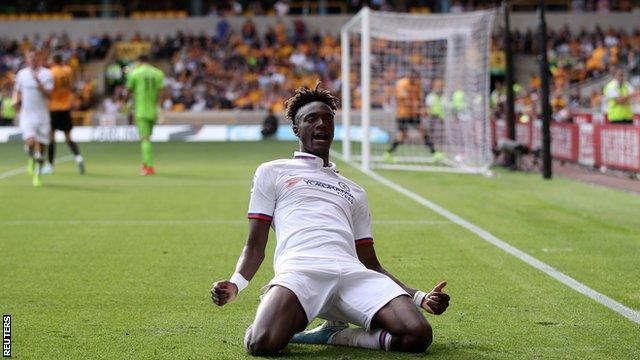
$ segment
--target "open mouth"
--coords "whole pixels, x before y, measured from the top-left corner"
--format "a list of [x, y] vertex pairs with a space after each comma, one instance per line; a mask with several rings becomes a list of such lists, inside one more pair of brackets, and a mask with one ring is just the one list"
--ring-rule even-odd
[[329, 137], [327, 134], [321, 133], [317, 133], [312, 136], [312, 139], [316, 141], [329, 141]]

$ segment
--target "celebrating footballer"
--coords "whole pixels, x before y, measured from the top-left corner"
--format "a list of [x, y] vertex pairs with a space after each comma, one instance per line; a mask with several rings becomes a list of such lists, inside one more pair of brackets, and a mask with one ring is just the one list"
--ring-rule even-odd
[[[443, 292], [446, 282], [439, 283], [428, 293], [409, 287], [384, 269], [376, 255], [366, 192], [359, 186], [339, 173], [335, 164], [329, 161], [329, 153], [334, 135], [334, 120], [338, 99], [317, 85], [315, 89], [299, 88], [286, 104], [286, 116], [292, 123], [293, 132], [299, 138], [300, 149], [292, 159], [276, 160], [259, 165], [255, 173], [248, 212], [249, 224], [248, 239], [230, 280], [214, 282], [211, 291], [213, 302], [220, 307], [234, 300], [254, 276], [263, 261], [270, 226], [275, 230], [277, 243], [274, 259], [274, 276], [267, 286], [252, 324], [247, 328], [244, 338], [244, 346], [251, 355], [262, 356], [278, 354], [289, 343], [328, 344], [391, 351], [424, 352], [433, 340], [432, 328], [419, 309], [439, 316], [448, 308], [449, 296]], [[317, 317], [326, 320], [320, 327], [305, 332], [306, 326]]]

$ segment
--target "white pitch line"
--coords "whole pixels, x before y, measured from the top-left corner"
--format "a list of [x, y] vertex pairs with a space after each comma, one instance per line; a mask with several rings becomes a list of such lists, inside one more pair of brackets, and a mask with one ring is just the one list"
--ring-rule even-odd
[[[24, 173], [27, 171], [27, 167], [20, 167], [22, 168], [18, 168], [14, 169], [1, 173], [0, 174], [0, 180]], [[63, 157], [56, 159], [56, 163], [63, 163], [69, 161], [73, 159], [73, 155], [68, 155]]]
[[[347, 162], [352, 166], [358, 169], [378, 182], [404, 195], [422, 205], [437, 213], [475, 234], [486, 241], [550, 276], [572, 289], [590, 298], [636, 323], [640, 325], [640, 312], [636, 311], [613, 299], [595, 290], [520, 250], [512, 246], [485, 230], [475, 225], [455, 214], [417, 194], [386, 178], [374, 172], [362, 170], [357, 164]], [[343, 156], [336, 154], [340, 159]]]
[[[0, 221], [0, 225], [246, 225], [249, 220], [7, 220]], [[383, 225], [429, 225], [452, 224], [452, 221], [432, 220], [374, 220], [373, 223]]]

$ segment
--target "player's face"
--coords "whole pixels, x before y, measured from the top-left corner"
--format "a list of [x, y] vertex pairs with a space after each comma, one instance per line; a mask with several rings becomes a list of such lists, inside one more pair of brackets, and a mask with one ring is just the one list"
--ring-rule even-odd
[[36, 54], [33, 52], [28, 52], [25, 57], [25, 62], [28, 67], [32, 68], [36, 68], [37, 66], [37, 61]]
[[299, 109], [296, 118], [293, 128], [294, 132], [298, 137], [302, 144], [302, 150], [309, 153], [320, 156], [329, 154], [329, 150], [334, 136], [334, 121], [335, 113], [327, 104], [317, 101], [308, 104]]

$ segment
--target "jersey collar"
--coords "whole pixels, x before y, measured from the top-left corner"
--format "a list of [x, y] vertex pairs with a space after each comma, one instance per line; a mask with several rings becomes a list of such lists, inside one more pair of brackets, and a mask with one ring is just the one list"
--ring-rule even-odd
[[332, 170], [337, 172], [335, 163], [329, 161], [329, 166], [323, 167], [324, 163], [323, 159], [315, 155], [306, 152], [296, 151], [293, 158], [295, 160], [306, 161], [311, 164], [318, 168], [323, 168]]

